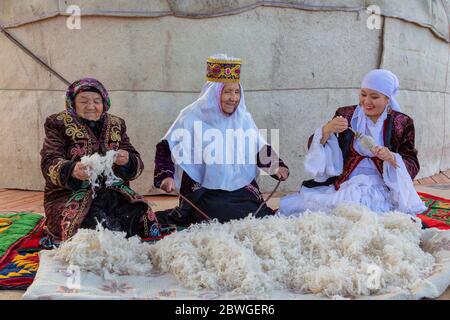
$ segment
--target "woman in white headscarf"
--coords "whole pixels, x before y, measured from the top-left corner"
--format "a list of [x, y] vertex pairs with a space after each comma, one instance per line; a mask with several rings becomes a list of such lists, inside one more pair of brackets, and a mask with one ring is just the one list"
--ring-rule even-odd
[[[309, 139], [309, 148], [305, 161], [305, 171], [313, 176], [313, 180], [304, 181], [299, 192], [282, 198], [280, 202], [280, 215], [299, 215], [307, 209], [329, 211], [342, 202], [347, 202], [366, 206], [376, 212], [384, 212], [396, 210], [413, 215], [423, 212], [426, 208], [414, 188], [413, 181], [420, 168], [415, 147], [415, 131], [413, 121], [410, 117], [400, 112], [400, 107], [395, 98], [399, 87], [398, 78], [389, 70], [377, 69], [367, 73], [362, 82], [358, 105], [338, 108], [333, 119], [316, 130], [315, 134]], [[367, 139], [357, 139], [355, 131], [371, 138], [371, 144], [364, 143]]]
[[[154, 180], [154, 186], [170, 193], [176, 189], [211, 219], [217, 219], [221, 222], [242, 218], [256, 212], [264, 200], [255, 179], [258, 174], [258, 167], [270, 173], [275, 179], [286, 180], [289, 173], [288, 169], [262, 137], [251, 115], [247, 110], [244, 97], [244, 91], [240, 82], [240, 71], [241, 63], [239, 59], [220, 54], [207, 59], [207, 80], [197, 100], [182, 110], [177, 118], [156, 148]], [[180, 205], [174, 209], [163, 211], [156, 213], [160, 221], [179, 225], [188, 225], [205, 219], [190, 204], [180, 199]], [[256, 217], [274, 214], [273, 210], [264, 204]]]

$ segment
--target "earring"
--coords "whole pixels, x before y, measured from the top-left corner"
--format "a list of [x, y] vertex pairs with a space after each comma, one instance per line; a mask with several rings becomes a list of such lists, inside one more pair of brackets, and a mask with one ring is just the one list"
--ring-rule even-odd
[[392, 110], [392, 108], [390, 103], [389, 101], [386, 107], [387, 107], [387, 113], [390, 114], [391, 114]]

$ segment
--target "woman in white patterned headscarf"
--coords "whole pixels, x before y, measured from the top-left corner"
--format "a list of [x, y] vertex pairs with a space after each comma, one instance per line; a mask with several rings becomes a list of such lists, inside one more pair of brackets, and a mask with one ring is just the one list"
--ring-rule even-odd
[[[262, 201], [262, 197], [255, 179], [258, 174], [258, 167], [267, 169], [278, 179], [285, 180], [288, 176], [288, 169], [265, 142], [245, 104], [244, 91], [240, 82], [240, 74], [241, 60], [221, 54], [209, 58], [207, 64], [207, 80], [197, 100], [183, 109], [162, 140], [157, 146], [155, 165], [154, 185], [167, 192], [177, 189], [211, 218], [216, 218], [221, 222], [244, 217], [258, 208]], [[170, 223], [187, 224], [201, 220], [192, 207], [180, 200], [180, 206], [167, 212], [160, 212], [158, 216], [169, 218]], [[273, 214], [273, 210], [264, 205], [258, 216]], [[263, 159], [269, 161], [262, 161], [263, 155], [269, 155], [270, 159]]]

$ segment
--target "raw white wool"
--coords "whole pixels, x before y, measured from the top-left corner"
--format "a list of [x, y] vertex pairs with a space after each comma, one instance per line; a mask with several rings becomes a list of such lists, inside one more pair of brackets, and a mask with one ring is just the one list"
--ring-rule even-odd
[[126, 239], [126, 232], [115, 232], [105, 229], [101, 225], [97, 225], [97, 230], [79, 229], [75, 235], [67, 241], [62, 243], [60, 247], [56, 250], [55, 256], [59, 259], [71, 265], [79, 266], [80, 270], [93, 272], [99, 275], [106, 275], [110, 274], [123, 275], [150, 275], [153, 270], [150, 255], [150, 245], [146, 243], [142, 243], [137, 236]]
[[199, 224], [166, 237], [150, 248], [154, 268], [161, 272], [170, 272], [188, 288], [233, 291], [237, 293], [252, 294], [274, 289], [289, 289], [299, 293], [312, 293], [333, 297], [354, 298], [362, 295], [383, 294], [399, 288], [407, 291], [418, 279], [423, 279], [431, 273], [434, 262], [434, 257], [420, 248], [421, 224], [413, 222], [410, 216], [397, 212], [379, 215], [364, 207], [346, 204], [338, 207], [330, 214], [319, 212], [307, 212], [299, 217], [280, 217], [276, 216], [257, 219], [251, 217], [223, 224], [216, 222]]
[[101, 175], [105, 176], [106, 180], [105, 185], [110, 186], [115, 183], [123, 181], [115, 175], [112, 168], [115, 160], [117, 156], [117, 151], [113, 150], [108, 150], [105, 156], [95, 153], [89, 156], [83, 156], [81, 159], [81, 163], [87, 166], [87, 171], [92, 190], [93, 190], [93, 197], [95, 197], [95, 193], [94, 189], [100, 186], [99, 179]]
[[413, 222], [410, 216], [399, 212], [391, 212], [379, 215], [362, 206], [341, 205], [329, 214], [321, 212], [307, 212], [299, 217], [281, 217], [275, 216], [258, 219], [251, 217], [222, 224], [216, 221], [194, 225], [180, 232], [176, 232], [152, 245], [141, 243], [137, 237], [125, 239], [125, 233], [108, 231], [100, 227], [96, 230], [80, 229], [74, 237], [57, 249], [57, 257], [69, 264], [79, 266], [81, 270], [91, 271], [98, 274], [133, 275], [147, 275], [157, 273], [171, 273], [187, 288], [198, 290], [202, 289], [249, 294], [255, 294], [276, 289], [285, 289], [303, 294], [312, 293], [336, 299], [353, 298], [360, 296], [382, 294], [400, 290], [406, 291], [431, 273], [435, 260], [433, 256], [420, 248], [421, 224]]

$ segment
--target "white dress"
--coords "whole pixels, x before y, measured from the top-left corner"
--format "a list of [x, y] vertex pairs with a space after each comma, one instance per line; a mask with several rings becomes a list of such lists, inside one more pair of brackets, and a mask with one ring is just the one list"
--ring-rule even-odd
[[[380, 213], [395, 210], [413, 215], [423, 212], [426, 208], [414, 188], [412, 180], [406, 168], [402, 158], [399, 154], [394, 153], [399, 168], [395, 168], [387, 162], [383, 162], [383, 175], [380, 174], [372, 160], [366, 158], [361, 161], [345, 182], [341, 184], [339, 189], [335, 190], [334, 185], [309, 188], [302, 186], [300, 192], [281, 198], [279, 214], [284, 215], [299, 215], [308, 209], [315, 211], [329, 211], [342, 202], [346, 202], [366, 206], [373, 211]], [[317, 182], [325, 182], [329, 177], [341, 175], [343, 168], [343, 156], [336, 137], [333, 133], [324, 145], [319, 144], [322, 137], [322, 126], [315, 131], [312, 143], [305, 160], [305, 171], [312, 175]], [[384, 146], [383, 135], [383, 123], [387, 116], [387, 109], [374, 124], [358, 105], [351, 120], [351, 127], [364, 134], [372, 136], [378, 145]], [[370, 157], [374, 156], [372, 152], [361, 147], [359, 141], [355, 139], [353, 147], [361, 155]]]

